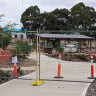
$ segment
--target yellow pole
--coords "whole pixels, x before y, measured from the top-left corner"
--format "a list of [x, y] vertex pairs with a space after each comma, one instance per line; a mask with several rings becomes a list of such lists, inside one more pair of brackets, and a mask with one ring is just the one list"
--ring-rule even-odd
[[[44, 83], [44, 80], [40, 80], [40, 78], [39, 78], [39, 64], [40, 62], [39, 62], [40, 58], [38, 58], [38, 56], [40, 53], [38, 54], [38, 32], [39, 32], [39, 29], [37, 29], [37, 42], [36, 43], [37, 43], [37, 77], [36, 80], [34, 82], [32, 82], [32, 86], [39, 86]], [[40, 33], [39, 33], [40, 34]], [[40, 38], [40, 37], [39, 38]], [[40, 40], [40, 39], [39, 39]], [[40, 42], [40, 41], [39, 42]], [[39, 46], [40, 47], [40, 46]], [[39, 51], [40, 51], [40, 50]]]
[[39, 80], [39, 65], [38, 62], [39, 64], [38, 59], [38, 28], [37, 30], [37, 80]]
[[39, 29], [39, 80], [40, 78], [40, 27]]

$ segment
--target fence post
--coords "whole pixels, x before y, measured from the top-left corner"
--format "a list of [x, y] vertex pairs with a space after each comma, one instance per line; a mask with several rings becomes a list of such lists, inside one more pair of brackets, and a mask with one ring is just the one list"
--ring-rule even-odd
[[61, 53], [59, 53], [58, 62], [58, 75], [53, 78], [64, 78], [60, 76], [61, 72]]
[[[40, 73], [39, 74], [40, 70], [39, 68], [40, 66], [39, 67], [40, 61], [39, 62], [40, 58], [40, 29], [37, 29], [37, 40], [35, 41], [37, 41], [36, 45], [37, 49], [36, 47], [37, 51], [37, 77], [35, 81], [33, 83], [32, 81], [32, 86], [39, 86], [44, 83], [44, 80], [40, 80], [40, 75], [39, 77]], [[39, 51], [38, 49], [39, 46]], [[39, 38], [38, 39], [38, 37], [39, 37]]]

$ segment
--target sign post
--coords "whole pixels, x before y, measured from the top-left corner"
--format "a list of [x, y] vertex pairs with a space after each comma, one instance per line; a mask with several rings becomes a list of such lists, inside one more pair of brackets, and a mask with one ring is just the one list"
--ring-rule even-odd
[[12, 58], [12, 62], [14, 65], [14, 77], [17, 78], [17, 62], [18, 64], [17, 56], [15, 54]]

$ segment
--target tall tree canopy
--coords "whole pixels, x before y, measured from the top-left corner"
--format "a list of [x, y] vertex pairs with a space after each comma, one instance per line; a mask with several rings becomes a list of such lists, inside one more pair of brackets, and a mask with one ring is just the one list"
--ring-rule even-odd
[[71, 18], [70, 22], [72, 26], [70, 26], [74, 29], [75, 29], [79, 30], [77, 29], [81, 30], [79, 29], [88, 30], [92, 27], [93, 24], [93, 27], [96, 21], [96, 13], [94, 8], [93, 7], [85, 6], [85, 4], [81, 2], [81, 3], [76, 4], [75, 6], [71, 8]]
[[69, 12], [67, 9], [55, 9], [54, 11], [47, 13], [49, 12], [40, 13], [40, 8], [39, 10], [38, 6], [32, 6], [27, 9], [26, 10], [22, 15], [21, 18], [21, 23], [23, 24], [23, 28], [27, 28], [27, 30], [37, 30], [35, 29], [39, 26], [41, 29], [46, 30], [56, 30], [67, 29], [68, 18]]
[[63, 9], [57, 9], [59, 8], [55, 9], [52, 13], [54, 14], [57, 19], [57, 25], [59, 29], [67, 30], [69, 26], [68, 27], [69, 20], [69, 16], [70, 12], [66, 9], [65, 8]]
[[23, 25], [24, 30], [26, 27], [27, 29], [28, 30], [34, 30], [38, 27], [39, 21], [40, 9], [39, 10], [38, 6], [32, 6], [27, 9], [26, 10], [22, 15], [21, 17], [21, 21]]
[[36, 30], [37, 27], [39, 27], [44, 30], [96, 30], [96, 12], [94, 8], [89, 6], [85, 6], [85, 4], [81, 2], [77, 4], [70, 9], [72, 10], [64, 9], [66, 8], [60, 9], [58, 9], [58, 8], [52, 11], [53, 12], [48, 12], [40, 13], [40, 8], [39, 10], [38, 6], [32, 6], [27, 9], [26, 10], [22, 15], [21, 17], [21, 21], [23, 25], [24, 30], [26, 27], [28, 31], [29, 30]]

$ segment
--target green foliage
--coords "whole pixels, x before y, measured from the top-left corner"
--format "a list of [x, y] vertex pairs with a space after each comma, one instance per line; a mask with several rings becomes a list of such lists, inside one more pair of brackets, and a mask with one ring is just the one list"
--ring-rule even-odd
[[[2, 17], [6, 16], [3, 14], [1, 14], [0, 17], [0, 19], [2, 19]], [[1, 23], [2, 20], [0, 20]]]
[[55, 48], [57, 52], [62, 53], [63, 53], [64, 48], [60, 47], [60, 42], [56, 42], [55, 44]]
[[33, 52], [36, 48], [36, 44], [34, 43], [31, 48]]
[[94, 55], [93, 58], [93, 62], [96, 63], [96, 55]]
[[[32, 6], [27, 9], [26, 10], [22, 15], [21, 17], [21, 21], [23, 25], [23, 29], [27, 28], [27, 30], [36, 30], [37, 26], [38, 27], [41, 17], [39, 16], [40, 14], [40, 8], [39, 10], [38, 6]], [[29, 22], [30, 22], [30, 23], [29, 24]]]
[[8, 32], [1, 34], [0, 35], [0, 47], [4, 49], [10, 44], [12, 38], [11, 33], [6, 33]]
[[7, 72], [3, 72], [5, 71], [0, 70], [0, 75], [1, 79], [0, 80], [8, 80], [9, 77], [10, 79], [10, 74]]
[[36, 30], [37, 27], [39, 27], [44, 30], [55, 30], [66, 29], [67, 25], [66, 23], [68, 20], [69, 11], [66, 9], [59, 9], [61, 10], [57, 9], [53, 11], [48, 13], [49, 12], [40, 13], [40, 8], [39, 10], [38, 6], [32, 6], [27, 9], [26, 10], [22, 15], [21, 18], [21, 22], [23, 25], [23, 29], [27, 28], [27, 30]]
[[[75, 30], [80, 29], [86, 30], [90, 29], [92, 24], [95, 24], [96, 20], [96, 13], [94, 8], [87, 6], [85, 6], [85, 4], [81, 2], [75, 5], [75, 6], [71, 8], [71, 21], [69, 22], [71, 22], [73, 26], [72, 27], [71, 25], [72, 29], [77, 29]], [[94, 17], [94, 21], [93, 19]]]
[[87, 46], [86, 41], [81, 42], [84, 43], [81, 45], [86, 46], [86, 44]]
[[62, 8], [64, 9], [57, 9], [59, 8], [55, 9], [55, 10], [51, 12], [56, 16], [57, 20], [57, 29], [62, 30], [68, 30], [69, 26], [69, 15], [70, 13], [68, 9]]
[[77, 4], [72, 7], [70, 11], [69, 10], [64, 8], [60, 9], [58, 9], [58, 8], [52, 11], [53, 12], [48, 12], [40, 13], [40, 8], [39, 10], [38, 6], [32, 6], [27, 9], [26, 10], [22, 15], [21, 18], [21, 22], [23, 25], [23, 29], [27, 28], [27, 30], [36, 30], [37, 27], [39, 27], [44, 30], [93, 30], [91, 29], [95, 30], [96, 29], [96, 25], [95, 27], [94, 25], [96, 21], [96, 12], [94, 8], [89, 6], [85, 6], [85, 4], [81, 2]]
[[22, 75], [24, 74], [20, 67], [18, 67], [17, 70], [17, 74], [21, 76]]
[[[27, 42], [19, 41], [18, 41], [16, 45], [14, 50], [12, 50], [12, 54], [28, 54], [31, 52], [31, 48], [28, 44]], [[18, 59], [22, 59], [20, 58], [25, 59], [27, 58], [26, 55], [19, 55], [18, 58]]]
[[59, 53], [63, 53], [64, 48], [60, 47], [59, 49]]
[[8, 28], [8, 31], [13, 31], [13, 28], [15, 28], [15, 26], [19, 25], [15, 23], [12, 24], [8, 23], [9, 24], [5, 25], [6, 26], [2, 29], [7, 28]]
[[60, 42], [58, 41], [56, 42], [54, 48], [55, 46], [56, 51], [59, 51], [60, 46]]
[[48, 45], [48, 47], [53, 48], [53, 46], [52, 42], [49, 42]]
[[84, 55], [77, 55], [77, 58], [81, 59], [79, 60], [83, 60], [87, 61], [88, 60], [88, 56]]

